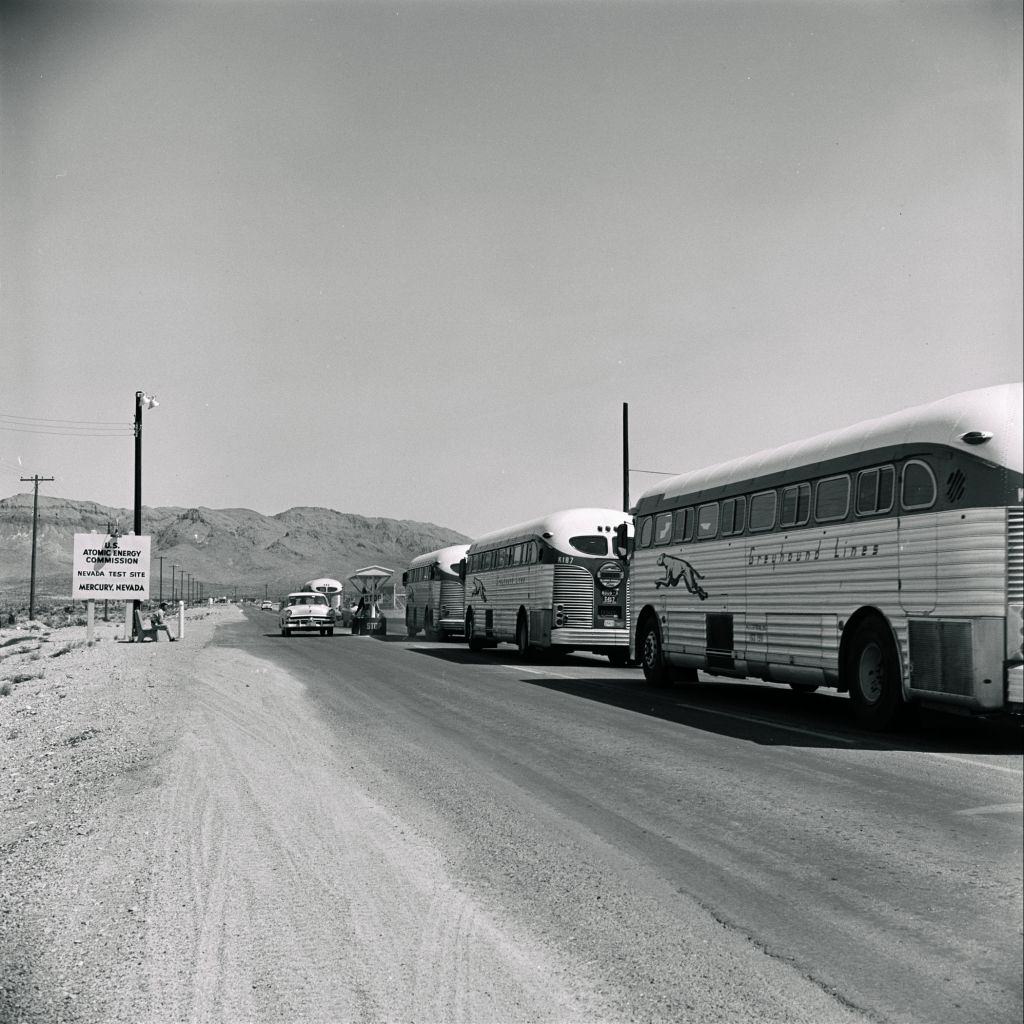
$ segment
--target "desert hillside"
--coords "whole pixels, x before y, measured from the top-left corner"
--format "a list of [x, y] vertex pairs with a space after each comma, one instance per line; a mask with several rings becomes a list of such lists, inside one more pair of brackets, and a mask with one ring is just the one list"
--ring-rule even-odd
[[[362, 516], [324, 508], [296, 507], [269, 517], [248, 509], [143, 508], [143, 532], [152, 537], [152, 569], [155, 595], [163, 557], [164, 594], [169, 596], [172, 564], [192, 574], [193, 579], [204, 582], [207, 596], [280, 595], [314, 577], [327, 576], [343, 580], [355, 570], [374, 563], [401, 571], [412, 557], [445, 545], [467, 542], [462, 534], [433, 524]], [[116, 523], [123, 532], [130, 532], [133, 518], [131, 509], [106, 507], [93, 502], [40, 496], [37, 535], [37, 600], [59, 600], [70, 596], [73, 538], [76, 533], [105, 533]], [[0, 501], [0, 605], [26, 600], [31, 562], [32, 494], [19, 494]]]

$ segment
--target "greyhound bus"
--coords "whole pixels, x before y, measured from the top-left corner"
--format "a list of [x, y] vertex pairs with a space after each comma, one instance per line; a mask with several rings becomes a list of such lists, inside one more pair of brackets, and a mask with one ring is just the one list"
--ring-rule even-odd
[[859, 724], [881, 730], [895, 725], [911, 704], [941, 704], [976, 713], [1023, 712], [1022, 609], [1024, 582], [1022, 387], [1019, 383], [974, 390], [761, 453], [672, 478], [647, 490], [636, 503], [636, 541], [630, 569], [636, 629], [630, 641], [648, 681], [696, 680], [697, 669], [717, 676], [754, 677], [810, 692], [823, 685], [848, 692]]
[[447, 635], [463, 633], [464, 624], [464, 590], [460, 572], [460, 565], [468, 549], [469, 545], [453, 545], [415, 557], [402, 575], [402, 582], [406, 589], [406, 628], [408, 636], [415, 637], [422, 629], [429, 640], [444, 639]]
[[632, 534], [632, 517], [621, 511], [603, 508], [577, 508], [556, 512], [538, 519], [482, 536], [469, 546], [464, 567], [466, 601], [465, 638], [473, 651], [504, 642], [516, 643], [525, 658], [539, 648], [560, 651], [584, 650], [606, 655], [614, 665], [625, 665], [628, 659], [628, 577], [624, 539]]

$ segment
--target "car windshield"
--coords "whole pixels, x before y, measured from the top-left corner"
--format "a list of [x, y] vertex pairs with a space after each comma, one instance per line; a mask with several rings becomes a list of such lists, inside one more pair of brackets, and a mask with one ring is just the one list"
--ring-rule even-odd
[[289, 598], [289, 606], [306, 605], [326, 605], [327, 601], [325, 597], [318, 595], [298, 595]]

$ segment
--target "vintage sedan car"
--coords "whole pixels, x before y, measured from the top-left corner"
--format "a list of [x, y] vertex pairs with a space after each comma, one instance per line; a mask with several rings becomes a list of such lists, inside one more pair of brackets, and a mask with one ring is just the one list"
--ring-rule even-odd
[[263, 610], [274, 611], [274, 604], [269, 600], [263, 600], [260, 605], [260, 609]]
[[333, 636], [335, 621], [335, 614], [326, 596], [320, 593], [303, 591], [289, 594], [282, 605], [280, 615], [281, 636], [289, 636], [293, 631], [318, 632], [323, 636]]

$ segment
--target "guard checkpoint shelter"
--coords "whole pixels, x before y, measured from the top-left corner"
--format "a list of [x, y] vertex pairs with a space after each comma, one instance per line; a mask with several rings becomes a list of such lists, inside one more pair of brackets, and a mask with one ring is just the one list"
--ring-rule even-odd
[[352, 634], [385, 636], [387, 631], [387, 621], [379, 606], [382, 590], [393, 574], [393, 570], [374, 565], [359, 570], [347, 578], [360, 597], [352, 620], [351, 629]]

